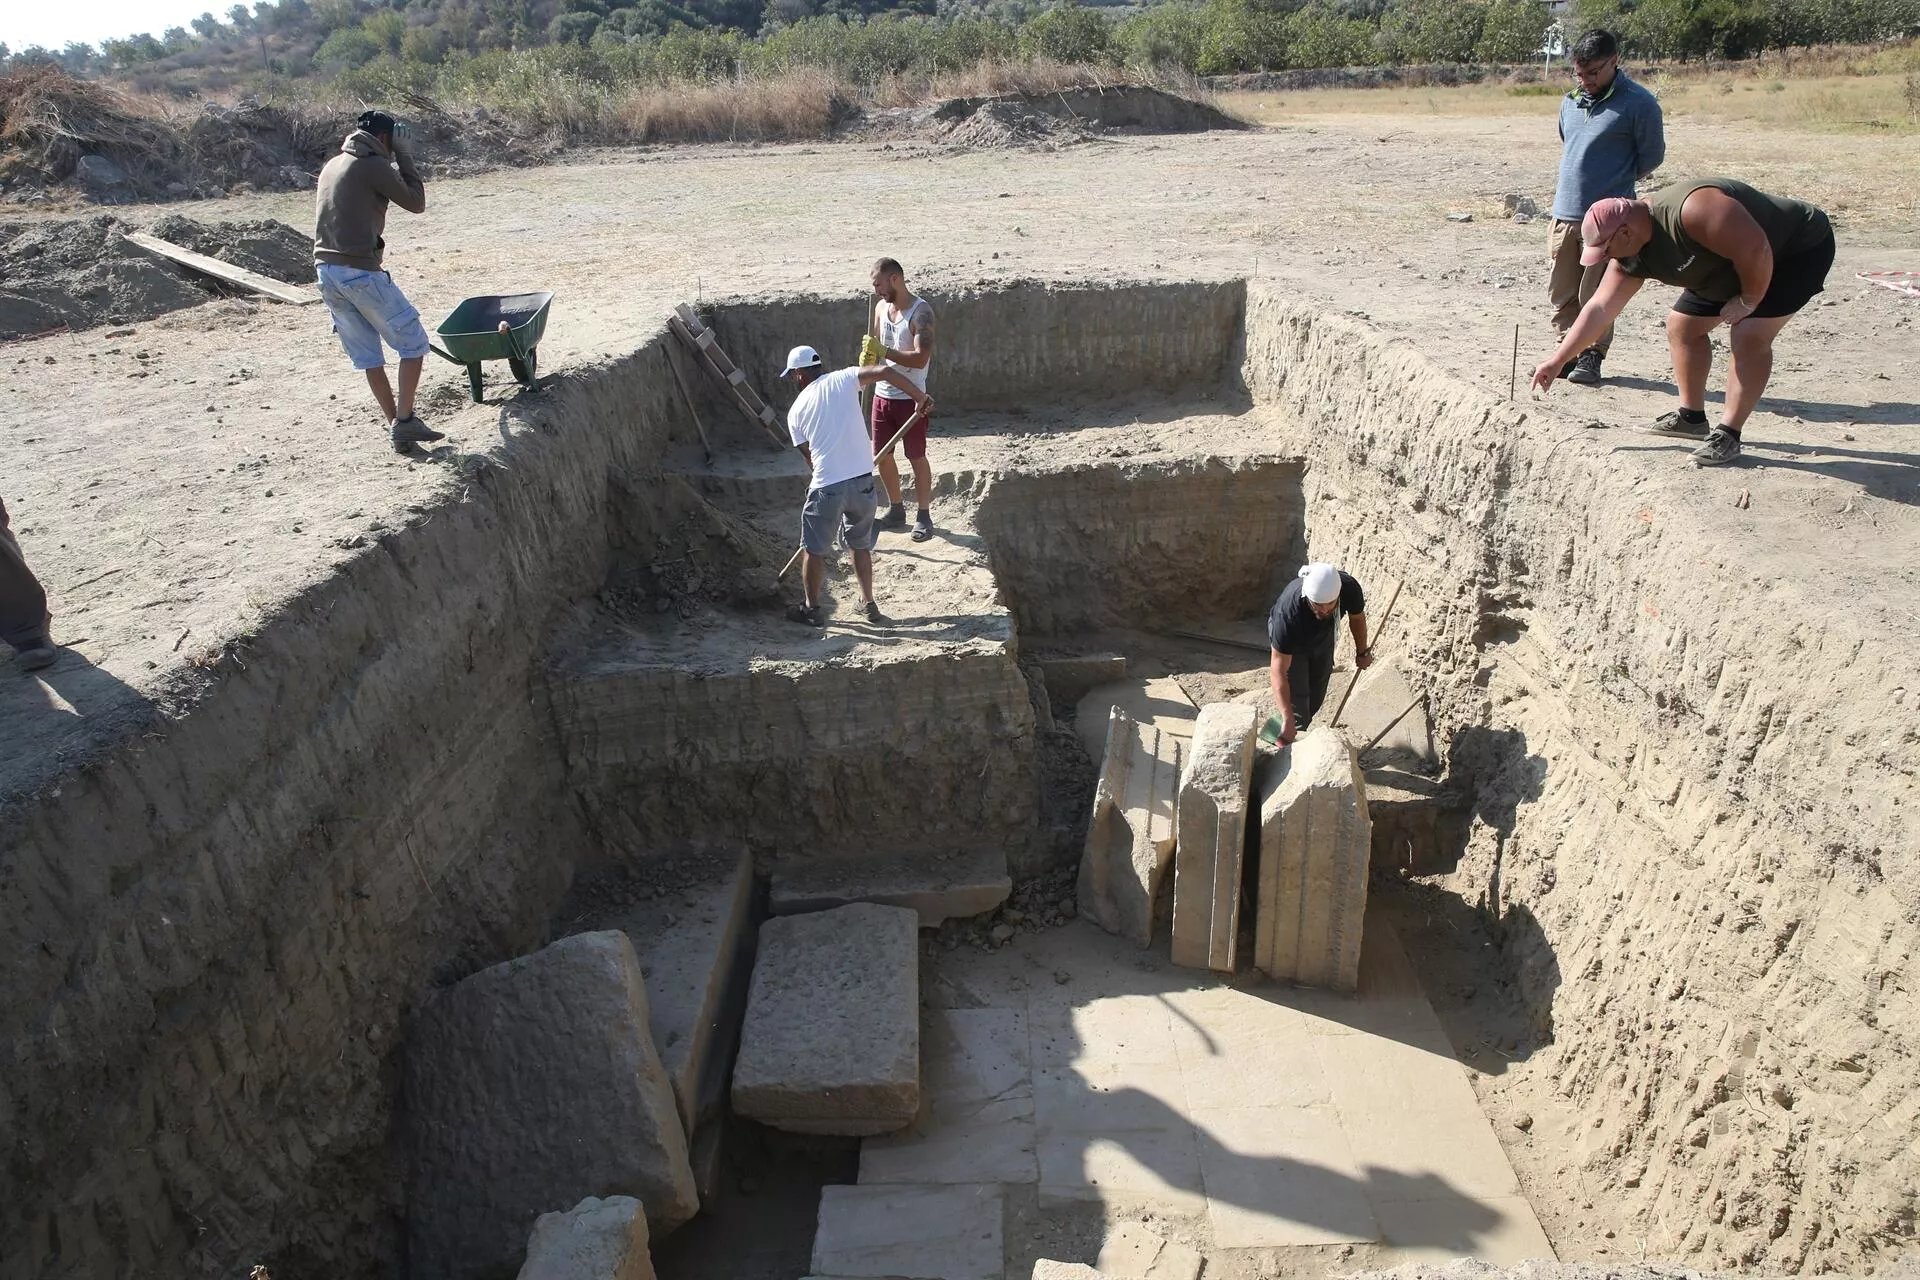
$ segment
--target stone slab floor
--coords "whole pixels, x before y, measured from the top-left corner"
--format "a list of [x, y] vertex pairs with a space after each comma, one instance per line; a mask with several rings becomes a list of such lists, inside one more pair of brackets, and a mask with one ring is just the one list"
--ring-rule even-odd
[[1357, 997], [1276, 986], [1251, 973], [1230, 981], [1170, 965], [1162, 941], [1146, 952], [1084, 923], [1021, 936], [998, 953], [931, 946], [923, 982], [922, 1110], [912, 1130], [862, 1142], [858, 1186], [826, 1189], [812, 1259], [817, 1276], [963, 1280], [1026, 1280], [1035, 1257], [1092, 1263], [1117, 1235], [1149, 1232], [1171, 1244], [1152, 1274], [1221, 1277], [1309, 1276], [1467, 1255], [1502, 1264], [1554, 1255], [1390, 927], [1370, 917]]

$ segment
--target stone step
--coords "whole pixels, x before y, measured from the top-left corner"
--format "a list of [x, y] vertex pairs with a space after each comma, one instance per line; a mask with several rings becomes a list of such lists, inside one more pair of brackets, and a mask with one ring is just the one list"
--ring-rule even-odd
[[978, 848], [942, 854], [914, 855], [875, 855], [778, 864], [773, 871], [768, 911], [776, 917], [831, 909], [860, 901], [915, 910], [922, 928], [936, 927], [947, 919], [972, 917], [992, 910], [1006, 900], [1012, 888], [1006, 853], [998, 848]]
[[864, 1136], [897, 1131], [912, 1122], [920, 1103], [918, 945], [916, 913], [900, 907], [858, 903], [826, 911], [770, 919], [762, 926], [741, 1044], [731, 1086], [735, 1114], [795, 1133]]
[[823, 1187], [812, 1259], [815, 1275], [852, 1278], [912, 1277], [916, 1280], [1002, 1280], [1004, 1273], [1003, 1242], [1003, 1195], [1000, 1187], [988, 1185], [924, 1186], [830, 1186]]

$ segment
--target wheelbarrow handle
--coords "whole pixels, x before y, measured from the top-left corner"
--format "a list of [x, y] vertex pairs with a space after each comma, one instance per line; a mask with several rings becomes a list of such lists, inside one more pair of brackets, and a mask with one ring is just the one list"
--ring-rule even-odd
[[446, 351], [435, 345], [429, 342], [429, 348], [433, 353], [450, 362], [457, 364], [464, 365], [468, 362], [458, 359]]

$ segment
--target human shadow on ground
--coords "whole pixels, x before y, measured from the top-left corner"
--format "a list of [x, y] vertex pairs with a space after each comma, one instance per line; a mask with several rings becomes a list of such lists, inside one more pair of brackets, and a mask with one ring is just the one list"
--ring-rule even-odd
[[151, 699], [70, 647], [62, 647], [55, 665], [37, 672], [22, 671], [11, 658], [11, 651], [0, 645], [0, 743], [0, 805], [38, 790], [93, 751], [115, 748], [153, 720], [157, 712]]
[[[1758, 412], [1798, 418], [1811, 423], [1903, 426], [1920, 425], [1920, 403], [1905, 401], [1874, 401], [1864, 404], [1807, 400], [1766, 394], [1761, 397]], [[1672, 395], [1678, 394], [1676, 385], [1670, 381], [1627, 375], [1609, 375], [1597, 390], [1610, 387]], [[1704, 395], [1707, 404], [1724, 405], [1724, 391], [1710, 390]]]
[[[1798, 471], [1852, 482], [1866, 495], [1910, 506], [1920, 505], [1920, 453], [1906, 454], [1850, 449], [1827, 445], [1807, 445], [1767, 440], [1747, 431], [1741, 456], [1731, 468]], [[1616, 444], [1608, 450], [1613, 453], [1663, 453], [1682, 458], [1697, 446], [1693, 440], [1676, 440], [1672, 443]]]

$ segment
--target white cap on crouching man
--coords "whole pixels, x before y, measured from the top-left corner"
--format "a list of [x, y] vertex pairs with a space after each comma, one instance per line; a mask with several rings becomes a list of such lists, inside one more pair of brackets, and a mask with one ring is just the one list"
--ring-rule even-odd
[[1337, 567], [1327, 563], [1315, 563], [1303, 566], [1299, 572], [1303, 593], [1311, 603], [1323, 605], [1334, 601], [1340, 596], [1342, 587], [1341, 577]]
[[781, 376], [785, 377], [799, 370], [819, 367], [822, 362], [818, 353], [812, 346], [800, 345], [791, 349]]

